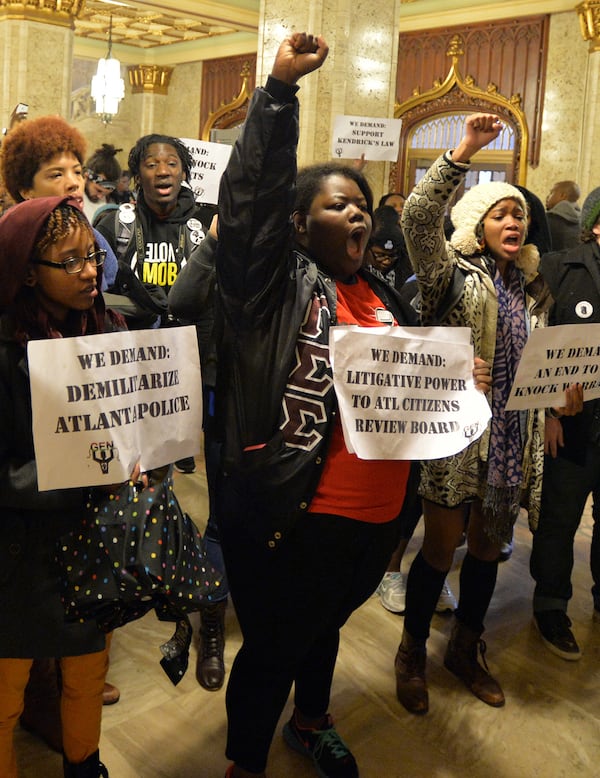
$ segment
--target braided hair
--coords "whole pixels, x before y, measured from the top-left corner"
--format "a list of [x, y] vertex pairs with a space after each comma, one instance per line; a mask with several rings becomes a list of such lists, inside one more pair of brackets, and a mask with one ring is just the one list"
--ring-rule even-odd
[[193, 158], [188, 148], [182, 141], [174, 137], [155, 133], [141, 137], [130, 151], [128, 159], [128, 166], [133, 177], [137, 179], [139, 175], [141, 163], [145, 156], [150, 145], [155, 144], [166, 144], [172, 146], [175, 150], [181, 162], [185, 178], [188, 182], [190, 180]]
[[[34, 287], [24, 284], [17, 294], [11, 307], [11, 315], [14, 322], [16, 340], [23, 345], [31, 340], [99, 333], [106, 330], [104, 302], [100, 293], [96, 298], [92, 307], [85, 311], [70, 311], [65, 322], [58, 322], [39, 304]], [[94, 238], [91, 226], [80, 209], [63, 201], [49, 215], [38, 235], [34, 244], [32, 258], [39, 257], [51, 246], [62, 240], [75, 230], [80, 229], [88, 232], [93, 242]], [[120, 329], [125, 328], [123, 318], [109, 310], [109, 328]], [[99, 289], [102, 281], [102, 267], [97, 268], [97, 283]]]

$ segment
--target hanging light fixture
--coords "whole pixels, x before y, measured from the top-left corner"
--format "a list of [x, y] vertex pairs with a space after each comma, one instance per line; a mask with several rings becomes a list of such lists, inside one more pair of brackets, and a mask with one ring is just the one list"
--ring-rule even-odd
[[91, 88], [91, 96], [95, 100], [96, 110], [104, 124], [110, 123], [113, 117], [118, 111], [119, 102], [124, 96], [124, 81], [120, 74], [120, 61], [112, 56], [112, 15], [111, 13], [109, 26], [108, 52], [106, 57], [99, 60], [96, 74], [92, 77]]

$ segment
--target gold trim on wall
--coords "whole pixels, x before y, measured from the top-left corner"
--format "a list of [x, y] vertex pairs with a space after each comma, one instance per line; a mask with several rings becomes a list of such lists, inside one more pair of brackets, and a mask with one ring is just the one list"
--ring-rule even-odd
[[242, 85], [239, 94], [229, 103], [222, 103], [220, 107], [214, 111], [210, 112], [201, 132], [200, 139], [206, 141], [210, 140], [210, 133], [213, 128], [226, 129], [240, 123], [245, 117], [245, 112], [243, 108], [250, 100], [252, 94], [248, 88], [248, 84], [250, 76], [250, 67], [248, 62], [244, 63], [240, 76], [242, 79]]
[[590, 51], [600, 51], [600, 0], [586, 0], [575, 7], [580, 21], [582, 37], [586, 41], [590, 41]]
[[[394, 117], [403, 119], [402, 136], [405, 141], [411, 129], [416, 125], [438, 113], [458, 112], [465, 109], [497, 113], [514, 127], [517, 142], [514, 154], [514, 183], [525, 185], [527, 170], [527, 152], [529, 141], [529, 131], [526, 117], [521, 107], [521, 97], [517, 94], [509, 98], [499, 93], [496, 85], [490, 83], [485, 91], [475, 85], [473, 77], [468, 76], [463, 78], [458, 66], [459, 59], [464, 53], [461, 35], [453, 35], [446, 53], [451, 59], [451, 66], [443, 82], [435, 81], [433, 88], [423, 93], [416, 89], [411, 97], [399, 104], [395, 104]], [[409, 148], [403, 142], [402, 147], [403, 158], [400, 162], [402, 183], [405, 184], [408, 171]], [[392, 178], [396, 177], [396, 171], [392, 171]]]

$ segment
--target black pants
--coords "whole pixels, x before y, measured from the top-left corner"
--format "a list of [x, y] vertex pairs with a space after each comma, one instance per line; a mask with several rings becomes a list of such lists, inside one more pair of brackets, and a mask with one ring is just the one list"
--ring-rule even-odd
[[588, 496], [593, 494], [593, 530], [590, 552], [590, 566], [594, 585], [592, 589], [595, 603], [600, 607], [600, 448], [588, 444], [583, 464], [577, 464], [561, 456], [554, 458], [546, 456], [544, 464], [543, 486], [539, 526], [534, 534], [530, 566], [532, 576], [536, 582], [533, 607], [534, 611], [549, 610], [567, 610], [567, 605], [572, 595], [571, 576], [574, 558], [573, 553], [574, 539]]
[[251, 772], [263, 772], [275, 729], [293, 684], [295, 688], [295, 704], [302, 713], [310, 717], [319, 717], [327, 712], [339, 641], [339, 630], [349, 617], [376, 589], [398, 540], [397, 521], [377, 525], [332, 515], [310, 514], [304, 515], [275, 552], [270, 550], [249, 531], [253, 521], [252, 510], [243, 494], [238, 494], [225, 478], [219, 488], [218, 509], [219, 527], [231, 594], [243, 635], [243, 643], [231, 669], [226, 698], [228, 720], [227, 757]]

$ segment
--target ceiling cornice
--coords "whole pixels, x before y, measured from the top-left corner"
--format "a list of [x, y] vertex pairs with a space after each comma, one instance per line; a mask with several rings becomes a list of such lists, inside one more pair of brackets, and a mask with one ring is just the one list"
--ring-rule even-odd
[[483, 3], [470, 0], [409, 0], [400, 5], [400, 32], [406, 32], [453, 26], [492, 20], [573, 11], [577, 3], [576, 0], [491, 0]]

